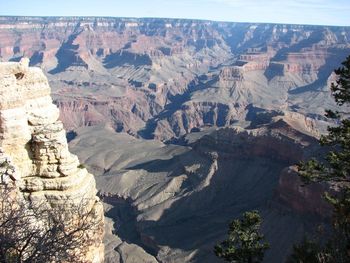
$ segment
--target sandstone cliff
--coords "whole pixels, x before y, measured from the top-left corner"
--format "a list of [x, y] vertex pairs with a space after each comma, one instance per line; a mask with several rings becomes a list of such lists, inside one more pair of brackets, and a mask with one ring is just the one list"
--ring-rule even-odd
[[95, 181], [93, 175], [88, 173], [86, 169], [81, 166], [77, 157], [69, 152], [66, 138], [62, 123], [58, 120], [59, 110], [52, 102], [48, 82], [42, 71], [38, 68], [29, 68], [29, 59], [23, 59], [18, 63], [13, 62], [5, 63], [0, 63], [0, 146], [4, 155], [11, 159], [14, 167], [14, 173], [3, 179], [9, 181], [13, 181], [24, 198], [30, 202], [45, 203], [52, 207], [67, 203], [78, 206], [84, 200], [88, 200], [86, 209], [93, 211], [92, 216], [100, 218], [100, 232], [90, 234], [97, 240], [89, 249], [85, 256], [88, 261], [96, 263], [103, 262], [104, 255], [102, 242], [103, 230], [103, 211], [101, 203], [96, 195]]

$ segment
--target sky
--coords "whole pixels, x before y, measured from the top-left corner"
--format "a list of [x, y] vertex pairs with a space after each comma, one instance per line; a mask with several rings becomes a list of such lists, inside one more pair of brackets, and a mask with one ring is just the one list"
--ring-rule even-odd
[[10, 15], [14, 16], [18, 15], [29, 16], [100, 16], [123, 17], [158, 17], [177, 18], [200, 19], [221, 21], [283, 23], [296, 24], [337, 25], [350, 26], [350, 0], [0, 0], [0, 15]]

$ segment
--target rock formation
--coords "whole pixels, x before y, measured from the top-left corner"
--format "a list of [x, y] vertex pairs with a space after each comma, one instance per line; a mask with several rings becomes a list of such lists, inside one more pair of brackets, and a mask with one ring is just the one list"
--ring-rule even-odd
[[96, 195], [95, 181], [93, 175], [88, 173], [86, 169], [81, 166], [77, 157], [69, 152], [66, 138], [62, 123], [58, 120], [59, 110], [52, 102], [48, 82], [42, 71], [38, 68], [28, 67], [29, 59], [23, 59], [18, 63], [14, 62], [0, 63], [0, 146], [4, 155], [9, 157], [16, 171], [10, 177], [26, 200], [39, 203], [44, 202], [53, 207], [67, 203], [77, 206], [87, 199], [86, 209], [93, 211], [92, 216], [100, 218], [100, 232], [91, 234], [97, 241], [90, 247], [85, 259], [91, 262], [98, 263], [103, 262], [104, 255], [102, 242], [103, 230], [103, 211], [101, 203]]

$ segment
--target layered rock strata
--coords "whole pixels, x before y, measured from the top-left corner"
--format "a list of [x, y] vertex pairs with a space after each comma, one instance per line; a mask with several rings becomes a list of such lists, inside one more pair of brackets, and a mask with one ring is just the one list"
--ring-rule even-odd
[[92, 262], [103, 262], [103, 247], [102, 242], [103, 230], [103, 211], [101, 203], [96, 196], [97, 192], [93, 175], [88, 173], [79, 162], [78, 158], [70, 153], [62, 123], [58, 120], [59, 110], [52, 102], [50, 95], [50, 89], [47, 79], [39, 68], [29, 68], [29, 59], [23, 59], [18, 63], [12, 62], [0, 63], [0, 146], [4, 154], [12, 160], [15, 171], [10, 177], [15, 183], [19, 190], [29, 202], [44, 202], [53, 207], [67, 203], [71, 205], [79, 205], [84, 201], [87, 205], [86, 209], [92, 211], [92, 216], [101, 219], [98, 233], [90, 233], [96, 240], [95, 244], [90, 248], [85, 260]]
[[316, 120], [323, 120], [324, 108], [335, 109], [335, 104], [329, 90], [332, 71], [339, 67], [350, 51], [350, 27], [245, 23], [230, 23], [179, 19], [76, 17], [0, 17], [0, 61], [18, 61], [24, 56], [30, 57], [31, 65], [40, 66], [48, 76], [53, 92], [53, 97], [61, 112], [60, 118], [67, 130], [74, 130], [86, 126], [108, 125], [118, 132], [126, 132], [136, 137], [153, 138], [166, 141], [177, 139], [194, 129], [202, 129], [206, 126], [229, 127], [232, 123], [248, 128], [247, 118], [253, 119], [246, 107], [251, 104], [255, 107], [286, 112], [296, 112]]

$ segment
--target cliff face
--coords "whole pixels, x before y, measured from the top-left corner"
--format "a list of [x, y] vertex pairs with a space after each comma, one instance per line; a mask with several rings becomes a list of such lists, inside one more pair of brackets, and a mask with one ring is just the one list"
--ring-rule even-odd
[[92, 233], [96, 238], [96, 243], [90, 248], [86, 258], [92, 262], [103, 262], [103, 247], [102, 243], [103, 227], [103, 210], [100, 202], [96, 195], [95, 181], [93, 175], [88, 173], [86, 169], [80, 167], [78, 158], [69, 152], [66, 138], [62, 123], [58, 120], [59, 110], [52, 102], [48, 82], [42, 71], [38, 68], [29, 68], [29, 59], [22, 59], [20, 63], [11, 62], [7, 63], [0, 63], [0, 146], [6, 156], [10, 157], [15, 168], [15, 173], [11, 176], [18, 188], [25, 198], [31, 202], [46, 202], [53, 207], [68, 202], [77, 206], [84, 200], [88, 200], [87, 205], [88, 210], [94, 211], [93, 215], [101, 219], [100, 233]]

